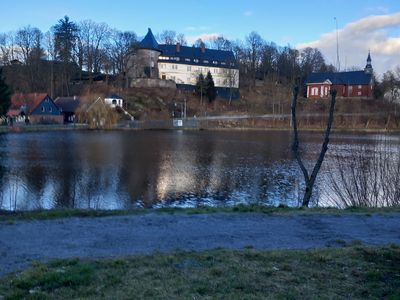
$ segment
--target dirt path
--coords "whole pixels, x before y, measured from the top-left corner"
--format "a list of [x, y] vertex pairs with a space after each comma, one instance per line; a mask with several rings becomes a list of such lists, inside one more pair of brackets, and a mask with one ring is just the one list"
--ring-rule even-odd
[[222, 213], [197, 215], [152, 213], [138, 216], [120, 216], [97, 218], [76, 218], [40, 221], [18, 221], [11, 225], [0, 221], [0, 275], [26, 267], [34, 260], [45, 261], [55, 258], [88, 257], [108, 257], [141, 254], [148, 254], [158, 251], [165, 252], [177, 249], [188, 250], [202, 250], [220, 247], [235, 249], [242, 249], [249, 246], [259, 249], [298, 249], [339, 246], [345, 241], [357, 240], [365, 244], [377, 245], [393, 243], [400, 244], [400, 213], [365, 215], [286, 215], [282, 216], [250, 213], [226, 214]]

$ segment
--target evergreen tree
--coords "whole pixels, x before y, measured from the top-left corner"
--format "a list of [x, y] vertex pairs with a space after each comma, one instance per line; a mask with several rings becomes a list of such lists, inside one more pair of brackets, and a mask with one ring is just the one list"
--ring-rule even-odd
[[11, 104], [11, 92], [8, 85], [6, 84], [4, 79], [2, 76], [2, 69], [0, 69], [0, 116], [6, 115]]
[[62, 61], [66, 64], [73, 61], [73, 52], [76, 42], [78, 30], [78, 26], [74, 22], [70, 21], [69, 17], [65, 15], [64, 19], [60, 19], [57, 24], [53, 27], [55, 39], [55, 43], [54, 45], [57, 56], [58, 59]]
[[206, 95], [210, 103], [215, 100], [216, 96], [216, 91], [215, 86], [212, 75], [211, 74], [209, 70], [205, 79], [206, 93]]
[[196, 94], [200, 96], [201, 98], [201, 103], [202, 101], [203, 95], [206, 95], [206, 90], [207, 86], [206, 85], [206, 81], [203, 74], [201, 73], [200, 73], [197, 79], [196, 84]]

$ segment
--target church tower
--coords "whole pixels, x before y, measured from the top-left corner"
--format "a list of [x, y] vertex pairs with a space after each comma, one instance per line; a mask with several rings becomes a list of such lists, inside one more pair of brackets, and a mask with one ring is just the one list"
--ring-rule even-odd
[[365, 68], [364, 70], [366, 74], [373, 74], [373, 70], [371, 62], [372, 60], [371, 61], [370, 51], [369, 51], [367, 59], [367, 63]]

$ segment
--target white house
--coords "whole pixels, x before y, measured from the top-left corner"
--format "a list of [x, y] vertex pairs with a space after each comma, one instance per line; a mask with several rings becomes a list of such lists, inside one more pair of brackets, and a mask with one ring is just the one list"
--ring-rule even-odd
[[112, 94], [104, 99], [104, 102], [108, 105], [114, 108], [117, 107], [117, 106], [122, 108], [123, 106], [123, 98], [115, 94]]

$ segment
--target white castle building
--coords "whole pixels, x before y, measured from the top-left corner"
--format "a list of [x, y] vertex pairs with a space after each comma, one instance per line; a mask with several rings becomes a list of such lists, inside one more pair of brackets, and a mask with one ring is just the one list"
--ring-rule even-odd
[[235, 62], [235, 58], [233, 52], [223, 50], [207, 49], [204, 44], [200, 47], [190, 47], [181, 45], [178, 43], [174, 45], [162, 44], [158, 44], [150, 28], [148, 32], [141, 42], [137, 51], [134, 57], [132, 72], [129, 76], [134, 79], [148, 78], [172, 81], [176, 83], [177, 88], [190, 89], [194, 87], [200, 72], [205, 76], [209, 71], [212, 75], [217, 92], [221, 96], [229, 90], [239, 88], [239, 71]]

